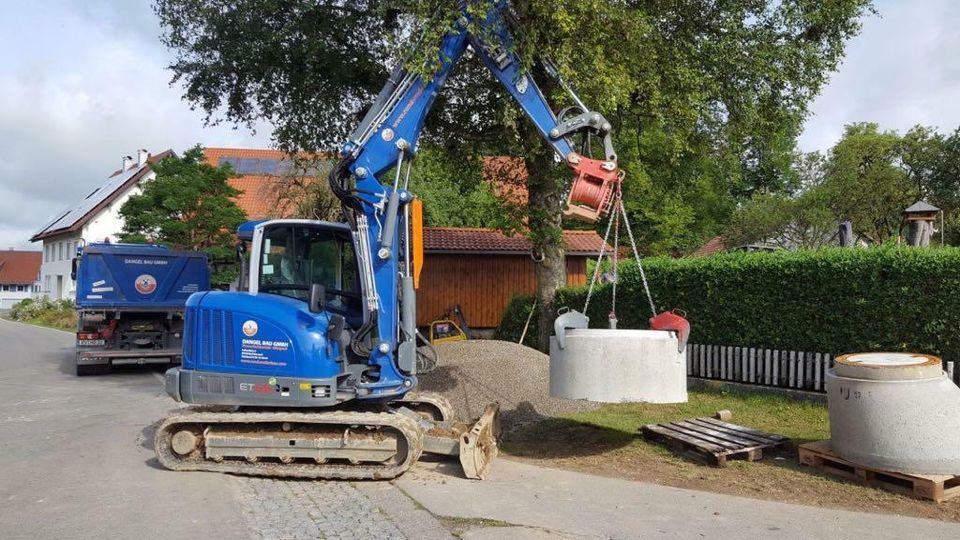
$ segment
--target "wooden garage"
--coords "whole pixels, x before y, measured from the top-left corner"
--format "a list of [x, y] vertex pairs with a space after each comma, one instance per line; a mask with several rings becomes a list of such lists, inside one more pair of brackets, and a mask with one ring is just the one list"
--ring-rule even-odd
[[[536, 292], [534, 263], [530, 254], [531, 242], [522, 235], [508, 236], [499, 231], [490, 229], [439, 227], [424, 227], [424, 264], [417, 293], [417, 325], [424, 326], [438, 318], [451, 306], [460, 304], [472, 329], [493, 328], [498, 325], [504, 310], [512, 297], [517, 294]], [[601, 237], [593, 231], [563, 231], [566, 248], [567, 285], [581, 285], [587, 282], [587, 260], [598, 256], [603, 242]]]

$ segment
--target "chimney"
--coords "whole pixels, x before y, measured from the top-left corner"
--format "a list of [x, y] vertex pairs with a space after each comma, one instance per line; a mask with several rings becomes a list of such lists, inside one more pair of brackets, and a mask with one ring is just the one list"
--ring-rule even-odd
[[133, 162], [133, 158], [128, 155], [123, 157], [121, 171], [125, 171], [129, 169], [131, 166]]
[[139, 149], [137, 153], [137, 166], [139, 167], [145, 165], [151, 154], [145, 149]]

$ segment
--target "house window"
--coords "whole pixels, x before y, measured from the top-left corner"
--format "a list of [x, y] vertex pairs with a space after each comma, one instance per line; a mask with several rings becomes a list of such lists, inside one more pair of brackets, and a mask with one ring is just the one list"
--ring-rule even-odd
[[58, 255], [57, 260], [59, 261], [63, 259], [63, 242], [58, 242]]
[[25, 289], [24, 285], [18, 285], [17, 288], [17, 292], [24, 292], [25, 290]]

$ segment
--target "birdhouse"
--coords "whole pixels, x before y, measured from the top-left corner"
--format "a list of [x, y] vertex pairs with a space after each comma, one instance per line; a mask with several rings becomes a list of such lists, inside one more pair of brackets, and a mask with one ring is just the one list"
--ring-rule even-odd
[[903, 211], [903, 218], [907, 226], [907, 230], [906, 239], [908, 244], [912, 246], [924, 247], [929, 246], [930, 238], [934, 231], [934, 224], [940, 212], [940, 209], [930, 204], [923, 201], [918, 201]]

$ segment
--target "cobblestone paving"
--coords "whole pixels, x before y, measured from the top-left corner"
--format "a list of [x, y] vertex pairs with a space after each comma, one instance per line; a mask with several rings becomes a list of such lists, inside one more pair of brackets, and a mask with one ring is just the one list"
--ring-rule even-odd
[[258, 478], [237, 478], [239, 498], [250, 536], [258, 540], [300, 540], [315, 539], [338, 540], [356, 540], [372, 538], [393, 540], [406, 538], [399, 528], [368, 498], [349, 482], [334, 482], [281, 480]]

